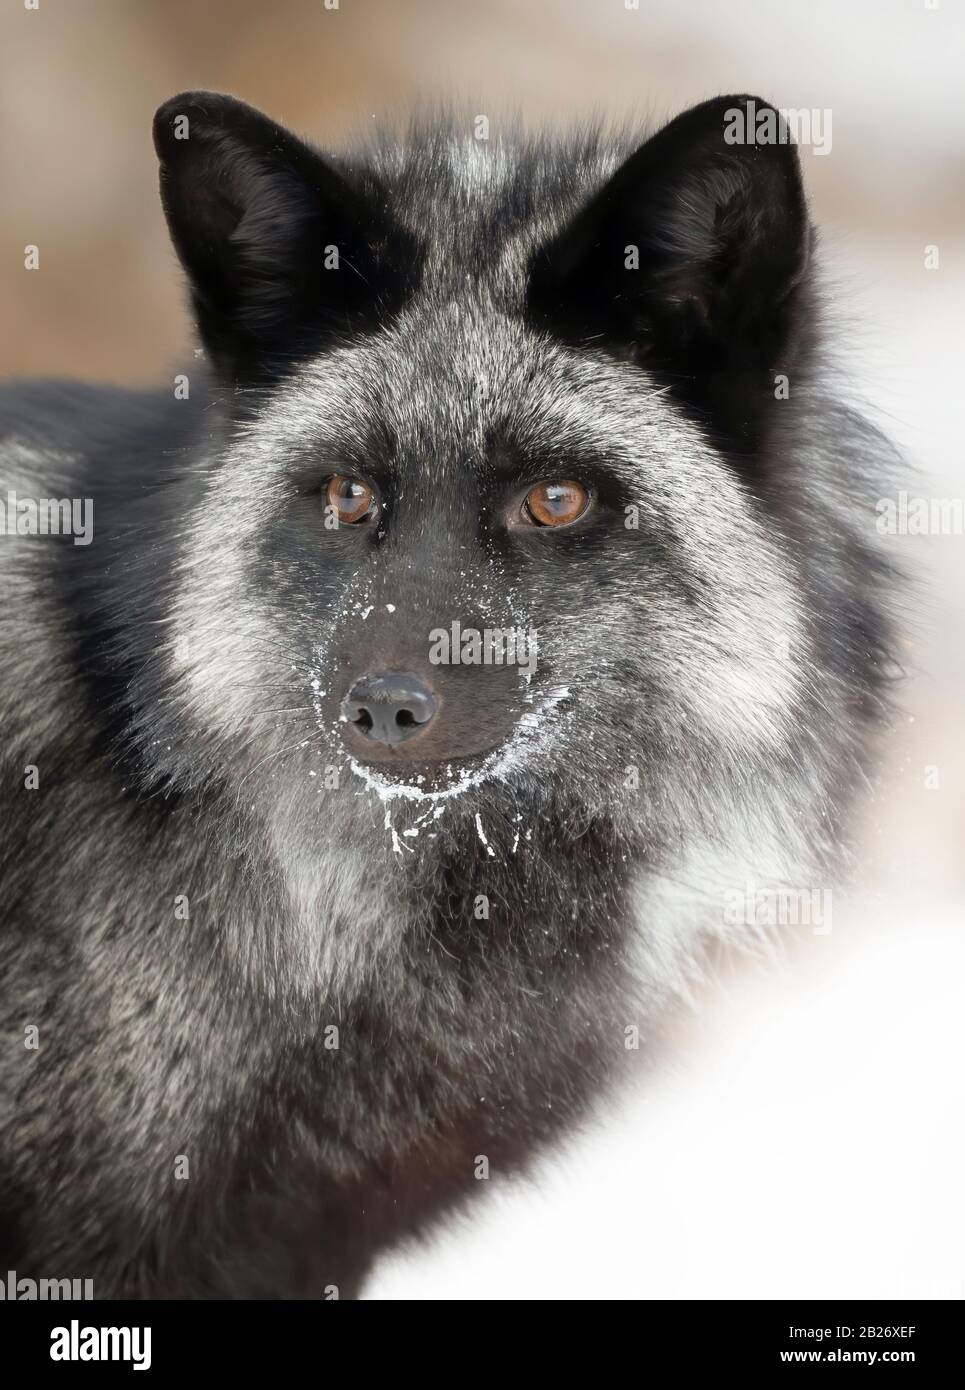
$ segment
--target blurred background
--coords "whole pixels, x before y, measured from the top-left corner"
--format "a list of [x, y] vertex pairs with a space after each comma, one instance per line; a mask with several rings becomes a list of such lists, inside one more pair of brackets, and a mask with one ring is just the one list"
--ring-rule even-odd
[[[961, 398], [965, 369], [965, 106], [961, 93], [965, 16], [957, 0], [747, 0], [446, 0], [151, 0], [4, 0], [0, 16], [0, 365], [3, 375], [70, 375], [139, 385], [169, 378], [192, 349], [181, 284], [157, 199], [150, 121], [159, 102], [187, 87], [232, 92], [322, 145], [377, 122], [396, 123], [412, 106], [447, 97], [469, 112], [554, 125], [596, 113], [653, 125], [718, 92], [755, 91], [779, 106], [832, 112], [831, 151], [801, 151], [815, 219], [822, 228], [828, 291], [844, 329], [836, 352], [854, 388], [912, 460], [909, 492], [926, 497], [965, 496]], [[386, 1262], [367, 1292], [374, 1298], [965, 1297], [965, 1027], [962, 992], [965, 961], [965, 536], [899, 537], [889, 542], [916, 580], [904, 603], [902, 718], [884, 742], [884, 774], [855, 824], [858, 870], [848, 895], [835, 893], [833, 933], [794, 941], [779, 962], [741, 964], [696, 994], [644, 1078], [529, 1180], [490, 1183], [470, 1214], [433, 1240]], [[26, 244], [40, 247], [40, 272], [22, 269]], [[926, 270], [926, 247], [938, 247], [939, 268]]]

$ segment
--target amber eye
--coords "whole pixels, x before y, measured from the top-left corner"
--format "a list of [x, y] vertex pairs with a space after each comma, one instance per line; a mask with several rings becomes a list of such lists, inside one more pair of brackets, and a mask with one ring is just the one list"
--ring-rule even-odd
[[360, 479], [346, 475], [335, 475], [328, 481], [325, 496], [327, 506], [332, 508], [339, 524], [355, 524], [367, 519], [374, 514], [376, 507], [374, 491], [372, 487]]
[[580, 484], [569, 481], [539, 483], [530, 490], [524, 502], [524, 516], [533, 524], [545, 527], [559, 527], [568, 525], [581, 517], [589, 505], [589, 494]]

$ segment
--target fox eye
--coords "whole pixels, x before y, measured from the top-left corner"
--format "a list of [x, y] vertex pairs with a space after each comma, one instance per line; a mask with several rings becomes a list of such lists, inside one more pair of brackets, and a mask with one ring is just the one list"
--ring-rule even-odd
[[533, 487], [526, 496], [523, 506], [524, 519], [540, 527], [562, 527], [575, 522], [586, 512], [590, 499], [586, 490], [580, 484], [570, 481], [554, 481], [541, 483]]
[[328, 480], [325, 491], [326, 505], [332, 508], [335, 516], [340, 524], [356, 524], [373, 517], [377, 509], [374, 489], [360, 478], [348, 475], [335, 475]]

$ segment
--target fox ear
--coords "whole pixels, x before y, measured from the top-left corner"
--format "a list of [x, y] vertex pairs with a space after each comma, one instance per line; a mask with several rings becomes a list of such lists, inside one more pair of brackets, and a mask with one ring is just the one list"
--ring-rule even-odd
[[666, 372], [668, 381], [704, 406], [731, 392], [733, 372], [760, 385], [764, 373], [777, 367], [793, 326], [796, 295], [807, 267], [811, 236], [796, 149], [778, 112], [766, 103], [745, 95], [710, 100], [680, 115], [640, 147], [563, 230], [535, 254], [530, 269], [529, 310], [536, 322], [571, 341], [619, 351]]
[[371, 179], [356, 180], [256, 110], [230, 97], [191, 91], [168, 100], [156, 113], [153, 133], [160, 164], [161, 198], [175, 249], [188, 276], [200, 334], [217, 369], [228, 378], [270, 375], [335, 338], [347, 336], [384, 322], [405, 300], [419, 261], [413, 239], [389, 221], [381, 191]]

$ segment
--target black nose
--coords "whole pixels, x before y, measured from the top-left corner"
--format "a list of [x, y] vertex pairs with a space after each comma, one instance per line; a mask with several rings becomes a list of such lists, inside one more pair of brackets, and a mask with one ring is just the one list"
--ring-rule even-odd
[[438, 707], [436, 698], [422, 680], [414, 674], [388, 672], [374, 676], [364, 677], [354, 684], [343, 701], [342, 710], [346, 718], [365, 737], [390, 746], [395, 746], [414, 736], [432, 720]]

